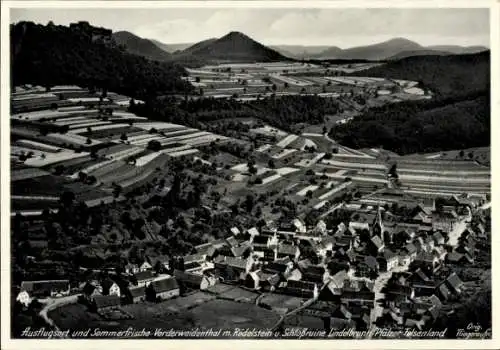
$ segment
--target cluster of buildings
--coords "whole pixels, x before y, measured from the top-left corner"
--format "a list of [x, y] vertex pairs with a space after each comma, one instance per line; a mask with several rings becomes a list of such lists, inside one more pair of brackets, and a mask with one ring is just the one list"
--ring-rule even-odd
[[[463, 283], [450, 267], [456, 264], [473, 263], [477, 240], [488, 240], [487, 224], [482, 217], [466, 227], [452, 243], [452, 232], [436, 226], [435, 221], [441, 219], [440, 213], [460, 212], [450, 224], [453, 229], [462, 221], [469, 221], [476, 204], [453, 197], [443, 201], [453, 208], [442, 208], [442, 202], [431, 210], [423, 206], [417, 207], [411, 222], [396, 222], [390, 211], [378, 206], [365, 205], [361, 208], [347, 204], [339, 208], [351, 213], [350, 220], [340, 223], [332, 230], [320, 219], [314, 227], [307, 227], [300, 218], [284, 218], [278, 222], [267, 222], [264, 226], [242, 230], [234, 226], [225, 238], [196, 246], [194, 254], [180, 257], [159, 256], [123, 266], [123, 278], [87, 282], [78, 287], [83, 299], [97, 310], [118, 306], [123, 303], [136, 303], [165, 300], [196, 290], [204, 290], [217, 283], [226, 283], [261, 292], [282, 294], [314, 301], [300, 313], [328, 320], [328, 328], [340, 328], [353, 325], [356, 329], [366, 329], [372, 324], [422, 328], [434, 321], [438, 316], [443, 304], [461, 294]], [[17, 301], [25, 304], [41, 290], [51, 297], [69, 294], [69, 281], [49, 281], [45, 282], [25, 282]]]

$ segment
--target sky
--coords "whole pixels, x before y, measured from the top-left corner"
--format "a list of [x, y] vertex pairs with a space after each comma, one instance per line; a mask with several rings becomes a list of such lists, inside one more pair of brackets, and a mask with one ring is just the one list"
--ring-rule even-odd
[[397, 37], [403, 37], [417, 42], [422, 45], [481, 45], [489, 47], [489, 10], [484, 8], [435, 8], [431, 9], [415, 8], [370, 9], [362, 8], [351, 9], [319, 8], [298, 9], [292, 8], [271, 9], [255, 8], [174, 8], [128, 9], [120, 8], [78, 9], [74, 8], [44, 9], [40, 8], [24, 9], [11, 9], [11, 22], [28, 21], [45, 24], [52, 20], [55, 24], [65, 25], [82, 20], [88, 21], [93, 25], [105, 27], [115, 31], [126, 30], [144, 38], [155, 39], [167, 44], [178, 43], [192, 43], [215, 37], [220, 37], [231, 31], [239, 31], [266, 45], [325, 45], [346, 48], [377, 43]]

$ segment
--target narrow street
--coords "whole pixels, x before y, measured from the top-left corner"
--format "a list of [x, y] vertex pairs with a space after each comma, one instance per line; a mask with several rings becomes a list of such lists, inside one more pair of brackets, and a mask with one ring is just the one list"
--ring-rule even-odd
[[59, 330], [58, 326], [54, 323], [52, 319], [48, 316], [48, 312], [53, 310], [64, 305], [69, 304], [76, 303], [80, 294], [75, 294], [77, 295], [73, 295], [57, 298], [49, 298], [38, 300], [46, 305], [40, 310], [39, 314], [45, 321], [49, 325], [53, 327], [57, 330]]

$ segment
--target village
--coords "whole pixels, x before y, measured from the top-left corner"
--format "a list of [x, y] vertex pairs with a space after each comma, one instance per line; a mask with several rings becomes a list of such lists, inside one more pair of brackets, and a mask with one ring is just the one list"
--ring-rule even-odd
[[370, 205], [353, 202], [342, 204], [338, 209], [349, 213], [350, 217], [332, 230], [321, 219], [312, 227], [308, 227], [300, 218], [288, 217], [276, 222], [267, 222], [261, 227], [232, 227], [225, 238], [196, 246], [194, 254], [171, 257], [146, 257], [139, 261], [129, 261], [126, 266], [107, 273], [104, 279], [90, 280], [78, 286], [70, 285], [69, 280], [35, 281], [22, 281], [16, 300], [26, 307], [34, 300], [50, 303], [78, 303], [108, 320], [133, 319], [139, 308], [149, 309], [154, 304], [175, 314], [215, 299], [244, 303], [277, 313], [281, 317], [270, 329], [282, 329], [296, 318], [305, 317], [318, 329], [333, 330], [351, 329], [368, 331], [372, 326], [422, 330], [431, 327], [442, 312], [454, 312], [450, 305], [464, 293], [464, 283], [454, 271], [455, 267], [473, 266], [478, 259], [479, 247], [489, 246], [490, 238], [490, 222], [486, 213], [489, 209], [484, 199], [452, 196], [429, 206], [423, 203], [416, 203], [416, 214], [410, 219], [398, 222], [390, 210], [384, 209], [391, 200], [394, 190], [388, 190], [386, 202]]
[[[284, 337], [293, 337], [290, 326], [321, 330], [327, 333], [351, 329], [350, 337], [386, 336], [382, 333], [360, 333], [376, 327], [423, 330], [433, 326], [441, 317], [453, 315], [460, 298], [479, 287], [461, 279], [463, 270], [488, 261], [491, 233], [489, 212], [490, 169], [472, 160], [439, 160], [442, 154], [401, 157], [381, 149], [354, 150], [338, 144], [325, 133], [308, 132], [292, 134], [258, 121], [246, 121], [246, 127], [230, 136], [217, 134], [212, 128], [199, 129], [179, 124], [150, 120], [130, 112], [132, 106], [144, 103], [123, 95], [73, 86], [19, 86], [12, 95], [11, 200], [13, 221], [31, 223], [23, 229], [16, 228], [23, 260], [24, 278], [16, 274], [15, 301], [20, 314], [33, 312], [51, 328], [78, 328], [80, 317], [89, 325], [113, 329], [145, 323], [189, 327], [195, 318], [199, 328], [229, 326], [228, 321], [240, 318], [243, 324], [281, 332]], [[161, 253], [141, 248], [143, 243], [162, 247], [171, 245], [164, 232], [178, 221], [161, 222], [162, 210], [147, 203], [167, 196], [176, 181], [170, 170], [180, 164], [186, 167], [194, 188], [204, 181], [212, 191], [202, 201], [203, 218], [196, 211], [180, 220], [195, 227], [201, 222], [224, 221], [224, 229], [212, 229], [210, 234], [199, 230], [198, 243], [180, 243], [189, 254]], [[71, 207], [77, 202], [86, 210], [125, 210], [115, 229], [111, 220], [96, 234], [81, 238], [54, 238], [46, 226], [64, 205]], [[64, 249], [84, 256], [76, 271], [56, 256]], [[132, 243], [137, 253], [123, 253], [118, 261], [108, 248]], [[58, 277], [71, 273], [68, 279], [43, 279], [54, 268]], [[178, 325], [162, 318], [175, 314], [183, 320]], [[203, 317], [189, 315], [198, 311]], [[217, 316], [205, 318], [217, 310]]]

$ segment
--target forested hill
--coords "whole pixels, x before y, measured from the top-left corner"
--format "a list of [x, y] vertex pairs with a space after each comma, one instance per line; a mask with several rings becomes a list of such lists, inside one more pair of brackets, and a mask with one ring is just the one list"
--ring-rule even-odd
[[183, 67], [170, 62], [156, 62], [126, 52], [113, 42], [111, 30], [93, 27], [84, 21], [69, 26], [39, 25], [29, 22], [21, 22], [11, 26], [11, 63], [12, 83], [16, 85], [21, 84], [35, 84], [45, 86], [51, 86], [61, 84], [76, 84], [87, 87], [103, 87], [109, 90], [121, 93], [142, 99], [159, 95], [184, 92], [192, 88], [180, 78], [185, 72]]
[[434, 94], [431, 100], [417, 101], [408, 101], [390, 104], [381, 107], [368, 109], [348, 123], [334, 127], [330, 135], [339, 142], [353, 148], [382, 147], [400, 154], [418, 153], [486, 146], [490, 146], [490, 53], [487, 51], [482, 53], [448, 56], [427, 56], [409, 57], [354, 74], [353, 75], [384, 77], [391, 79], [404, 79], [419, 81], [420, 85], [430, 89]]
[[436, 98], [464, 96], [481, 92], [487, 92], [490, 88], [490, 51], [485, 51], [479, 53], [471, 54], [440, 56], [442, 55], [420, 56], [408, 57], [366, 70], [351, 74], [351, 75], [381, 77], [393, 79], [402, 79], [415, 81], [419, 81], [423, 86], [428, 88], [436, 94]]
[[490, 102], [489, 95], [480, 95], [463, 101], [458, 99], [451, 101], [445, 100], [405, 102], [391, 104], [376, 108], [371, 108], [350, 122], [332, 129], [331, 136], [342, 144], [353, 148], [382, 147], [400, 154], [420, 153], [485, 146], [490, 146]]

